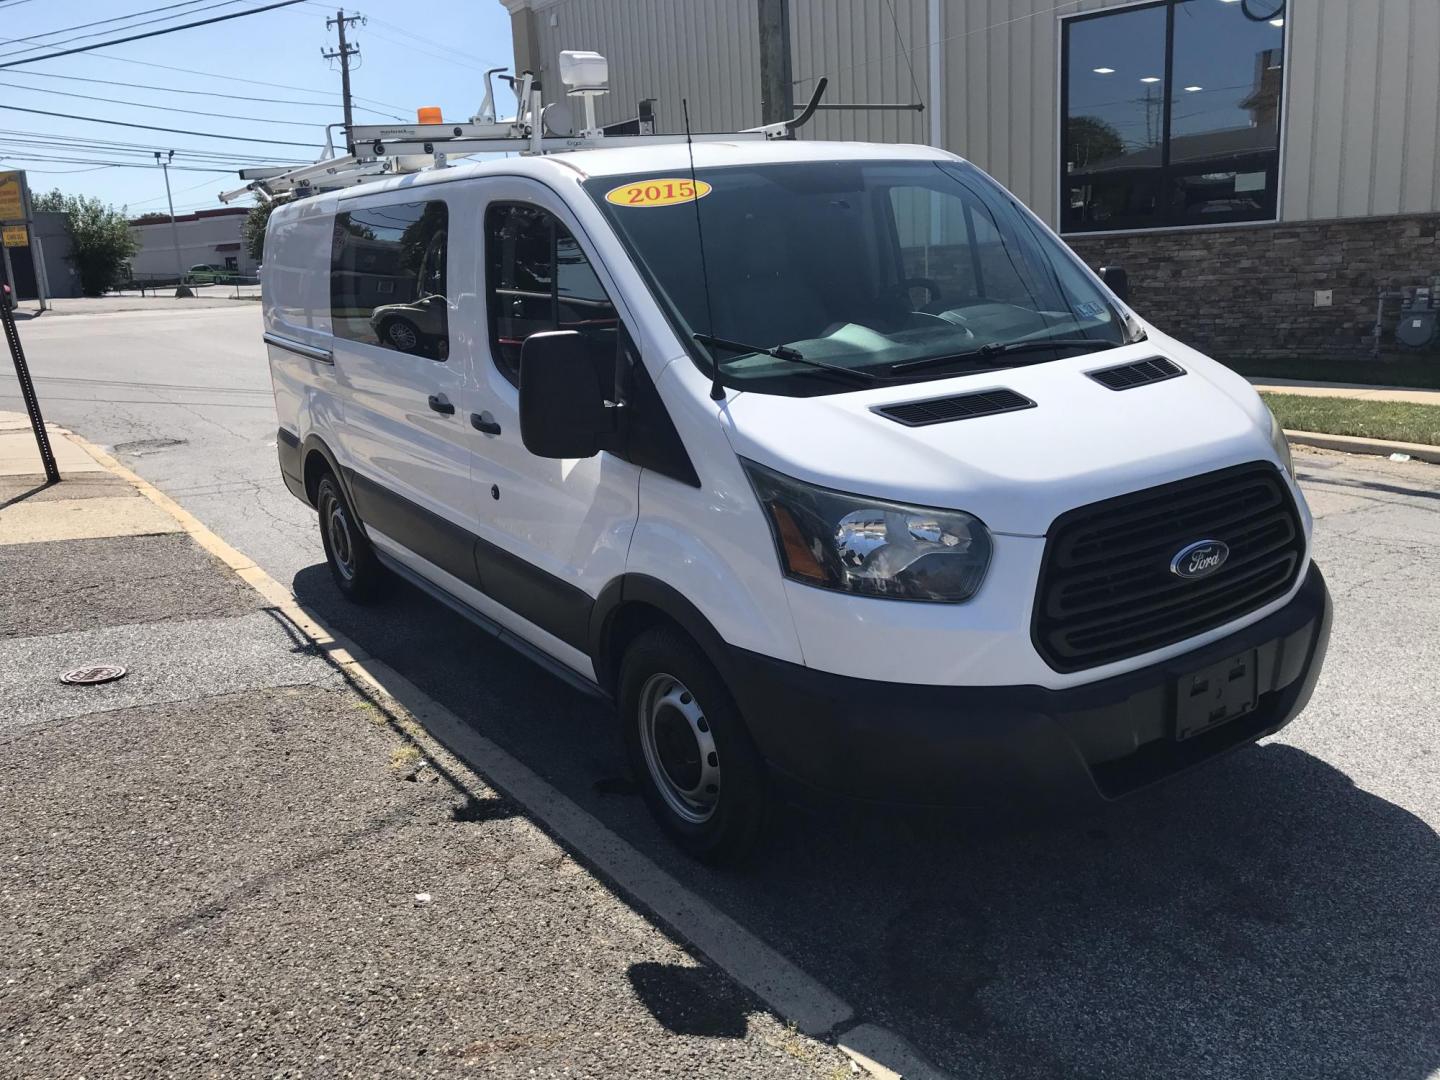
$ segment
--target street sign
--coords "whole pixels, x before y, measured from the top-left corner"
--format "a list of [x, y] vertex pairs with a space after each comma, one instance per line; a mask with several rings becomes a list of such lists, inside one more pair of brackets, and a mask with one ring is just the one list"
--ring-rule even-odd
[[0, 234], [3, 235], [3, 246], [8, 247], [27, 247], [29, 243], [28, 236], [28, 230], [23, 224], [14, 226], [5, 226]]
[[0, 222], [7, 226], [24, 222], [27, 217], [26, 180], [24, 171], [0, 171]]

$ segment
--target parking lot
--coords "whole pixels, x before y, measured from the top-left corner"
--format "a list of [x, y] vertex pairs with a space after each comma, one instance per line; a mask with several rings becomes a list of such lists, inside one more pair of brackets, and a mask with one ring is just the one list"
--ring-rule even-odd
[[[1297, 471], [1316, 516], [1316, 553], [1336, 601], [1330, 658], [1310, 708], [1279, 737], [1086, 819], [1017, 826], [860, 808], [795, 810], [777, 822], [763, 852], [745, 872], [717, 873], [685, 861], [659, 835], [624, 775], [623, 758], [606, 711], [532, 666], [429, 599], [401, 586], [379, 607], [359, 610], [340, 601], [325, 567], [313, 516], [280, 481], [258, 304], [224, 308], [31, 319], [20, 327], [48, 417], [105, 446], [291, 589], [303, 608], [349, 637], [527, 765], [613, 832], [875, 1021], [888, 1025], [955, 1077], [1429, 1077], [1440, 1069], [1440, 848], [1436, 740], [1440, 706], [1440, 467], [1297, 451]], [[0, 408], [18, 408], [14, 379], [0, 376]]]

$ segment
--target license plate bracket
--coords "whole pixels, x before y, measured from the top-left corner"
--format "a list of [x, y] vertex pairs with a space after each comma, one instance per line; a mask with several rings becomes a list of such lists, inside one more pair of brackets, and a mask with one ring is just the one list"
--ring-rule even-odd
[[1257, 652], [1252, 649], [1196, 672], [1181, 676], [1176, 683], [1176, 718], [1175, 737], [1177, 741], [1187, 740], [1253, 712], [1258, 705], [1257, 682]]

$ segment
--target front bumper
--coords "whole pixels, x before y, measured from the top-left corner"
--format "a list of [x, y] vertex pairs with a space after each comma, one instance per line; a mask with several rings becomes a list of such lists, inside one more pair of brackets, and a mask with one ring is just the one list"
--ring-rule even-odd
[[[1304, 708], [1314, 688], [1328, 644], [1333, 607], [1322, 574], [1313, 564], [1299, 590], [1283, 609], [1212, 644], [1155, 665], [1082, 686], [1055, 691], [1034, 685], [987, 687], [916, 686], [841, 677], [745, 652], [731, 655], [730, 684], [758, 747], [776, 772], [809, 787], [853, 798], [933, 806], [1021, 807], [1110, 801], [1280, 730]], [[1253, 712], [1183, 742], [1174, 738], [1178, 679], [1251, 649], [1256, 651], [1258, 704]]]

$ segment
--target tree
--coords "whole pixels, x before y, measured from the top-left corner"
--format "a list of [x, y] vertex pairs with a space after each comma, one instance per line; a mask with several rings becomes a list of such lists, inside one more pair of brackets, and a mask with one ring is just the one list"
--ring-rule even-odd
[[54, 189], [49, 192], [38, 195], [32, 195], [32, 209], [37, 212], [62, 212], [66, 209], [65, 204], [65, 197], [59, 189]]
[[36, 209], [63, 211], [67, 216], [67, 228], [71, 249], [70, 259], [78, 272], [82, 292], [87, 296], [98, 296], [120, 280], [124, 265], [141, 247], [130, 232], [126, 215], [123, 211], [92, 197], [62, 195], [57, 189], [35, 200]]
[[131, 224], [138, 225], [165, 222], [169, 220], [169, 214], [153, 211], [147, 212], [132, 220]]
[[276, 201], [265, 203], [258, 203], [251, 208], [242, 226], [242, 241], [252, 259], [258, 264], [263, 263], [265, 235], [269, 219], [273, 211], [280, 203]]
[[1119, 131], [1112, 125], [1098, 118], [1090, 116], [1077, 116], [1069, 119], [1068, 136], [1070, 163], [1074, 168], [1081, 170], [1118, 158], [1124, 154], [1125, 146]]

